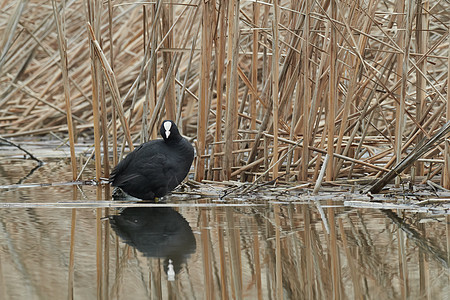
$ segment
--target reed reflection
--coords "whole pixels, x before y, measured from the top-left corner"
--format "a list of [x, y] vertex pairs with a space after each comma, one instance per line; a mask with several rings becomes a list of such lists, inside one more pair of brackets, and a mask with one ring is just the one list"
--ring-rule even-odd
[[181, 271], [182, 265], [196, 250], [196, 240], [189, 224], [180, 213], [169, 207], [141, 207], [137, 208], [125, 208], [120, 214], [109, 217], [111, 226], [118, 236], [127, 244], [135, 248], [147, 257], [160, 258], [164, 260], [164, 271], [168, 276], [168, 280], [171, 281], [175, 279], [175, 275]]

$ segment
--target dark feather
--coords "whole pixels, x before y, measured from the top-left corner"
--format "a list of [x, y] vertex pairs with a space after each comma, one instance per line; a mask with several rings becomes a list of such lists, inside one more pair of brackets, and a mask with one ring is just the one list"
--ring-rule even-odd
[[151, 200], [157, 197], [161, 197], [172, 190], [184, 180], [188, 173], [193, 160], [194, 154], [193, 148], [191, 144], [179, 134], [174, 123], [168, 138], [150, 141], [141, 145], [128, 155], [115, 167], [110, 176], [110, 181], [112, 185], [120, 188], [130, 195], [138, 198]]

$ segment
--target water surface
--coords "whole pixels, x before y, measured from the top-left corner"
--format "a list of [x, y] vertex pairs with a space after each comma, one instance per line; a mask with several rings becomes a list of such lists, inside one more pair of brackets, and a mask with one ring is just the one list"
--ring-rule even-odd
[[[385, 210], [347, 207], [341, 200], [327, 199], [312, 203], [296, 202], [284, 203], [266, 197], [252, 200], [234, 199], [219, 202], [217, 197], [169, 196], [164, 203], [135, 206], [134, 202], [120, 203], [120, 207], [104, 208], [111, 203], [108, 188], [93, 186], [45, 186], [41, 187], [13, 187], [0, 189], [0, 299], [64, 299], [71, 295], [76, 299], [276, 299], [417, 299], [421, 298], [448, 299], [450, 295], [449, 251], [450, 241], [449, 215], [435, 215], [397, 210]], [[67, 181], [71, 180], [70, 167], [62, 160], [52, 160], [29, 175], [36, 163], [17, 159], [0, 165], [0, 180], [2, 185]], [[65, 207], [61, 202], [79, 204], [78, 208]], [[86, 173], [85, 179], [94, 175]], [[11, 207], [14, 203], [21, 207]]]

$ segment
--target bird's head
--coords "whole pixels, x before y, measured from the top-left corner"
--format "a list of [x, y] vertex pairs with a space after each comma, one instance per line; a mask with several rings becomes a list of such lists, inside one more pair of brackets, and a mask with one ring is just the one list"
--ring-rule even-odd
[[174, 140], [174, 141], [178, 140], [181, 136], [176, 125], [173, 121], [169, 120], [165, 120], [162, 124], [160, 129], [160, 133], [164, 140], [166, 141], [170, 141]]

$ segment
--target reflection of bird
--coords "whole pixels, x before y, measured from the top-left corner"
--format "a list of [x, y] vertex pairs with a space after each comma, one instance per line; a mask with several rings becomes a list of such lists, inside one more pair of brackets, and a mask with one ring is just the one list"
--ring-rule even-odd
[[181, 270], [181, 264], [185, 262], [190, 255], [196, 251], [196, 240], [188, 222], [177, 212], [173, 209], [168, 207], [134, 207], [124, 209], [119, 215], [115, 215], [110, 217], [111, 226], [118, 236], [126, 243], [134, 247], [148, 257], [164, 258], [164, 268], [166, 273], [170, 273], [169, 271], [177, 273]]
[[115, 167], [110, 176], [110, 181], [112, 185], [120, 188], [130, 195], [141, 199], [150, 200], [161, 197], [171, 191], [184, 180], [190, 169], [194, 156], [194, 150], [191, 144], [184, 138], [180, 134], [177, 127], [173, 121], [167, 120], [162, 123], [160, 133], [163, 139], [152, 140], [141, 145], [129, 154]]

